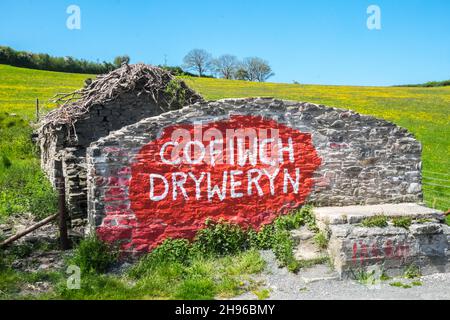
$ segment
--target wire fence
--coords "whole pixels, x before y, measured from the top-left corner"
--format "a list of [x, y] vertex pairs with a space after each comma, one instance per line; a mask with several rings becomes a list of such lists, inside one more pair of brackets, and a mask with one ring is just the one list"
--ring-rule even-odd
[[450, 174], [446, 173], [423, 170], [422, 173], [422, 183], [425, 194], [426, 202], [430, 203], [433, 207], [438, 206], [442, 208], [450, 208]]
[[437, 197], [430, 197], [432, 198], [428, 200], [435, 200], [435, 199], [439, 201], [440, 202], [447, 204], [450, 204], [450, 201], [448, 199]]
[[450, 180], [446, 179], [436, 178], [435, 177], [423, 176], [423, 179], [436, 181], [440, 181], [445, 182], [450, 184]]
[[434, 172], [432, 171], [422, 170], [422, 173], [426, 175], [428, 174], [435, 175], [446, 176], [450, 177], [450, 173]]
[[438, 187], [445, 188], [446, 188], [450, 189], [450, 186], [446, 186], [438, 184], [428, 183], [424, 182], [421, 184], [425, 185]]
[[450, 199], [450, 191], [442, 190], [436, 190], [437, 188], [442, 189], [450, 189], [450, 173], [437, 172], [433, 171], [423, 170], [423, 177], [422, 175], [423, 180], [422, 182], [423, 186], [428, 192], [432, 190], [440, 195], [446, 196], [448, 194]]
[[446, 197], [448, 196], [450, 201], [450, 191], [446, 190], [443, 191], [434, 189], [434, 187], [433, 186], [423, 185], [423, 189], [428, 193], [430, 194], [434, 194], [440, 196]]

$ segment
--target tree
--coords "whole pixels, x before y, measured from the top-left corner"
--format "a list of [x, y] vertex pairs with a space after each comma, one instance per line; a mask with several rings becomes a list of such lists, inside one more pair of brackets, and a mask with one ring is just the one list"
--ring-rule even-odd
[[183, 60], [184, 64], [184, 68], [191, 70], [195, 70], [201, 78], [205, 72], [211, 69], [212, 60], [212, 56], [206, 51], [202, 49], [193, 49], [185, 56]]
[[242, 66], [238, 68], [235, 73], [235, 79], [240, 80], [250, 80], [249, 77], [247, 70]]
[[120, 67], [123, 63], [129, 64], [130, 60], [130, 57], [127, 55], [122, 55], [124, 56], [119, 56], [115, 57], [114, 62], [113, 62], [116, 67]]
[[241, 68], [246, 71], [247, 80], [252, 81], [256, 81], [263, 82], [274, 75], [270, 66], [267, 61], [257, 57], [251, 57], [244, 59]]
[[231, 79], [235, 77], [235, 74], [239, 65], [239, 62], [236, 56], [235, 56], [227, 54], [221, 56], [213, 61], [213, 63], [214, 69], [217, 74], [223, 78], [227, 79]]

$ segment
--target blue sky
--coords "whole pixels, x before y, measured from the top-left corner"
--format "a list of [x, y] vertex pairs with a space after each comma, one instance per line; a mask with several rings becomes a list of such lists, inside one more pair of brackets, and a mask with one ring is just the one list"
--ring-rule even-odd
[[[19, 50], [47, 53], [58, 56], [72, 56], [96, 61], [111, 60], [117, 55], [128, 54], [134, 62], [162, 64], [166, 55], [168, 65], [180, 65], [184, 56], [191, 48], [203, 48], [216, 56], [229, 53], [239, 57], [258, 56], [269, 61], [276, 75], [269, 81], [280, 82], [290, 82], [294, 80], [304, 83], [350, 85], [389, 85], [450, 79], [450, 0], [328, 0], [305, 1], [301, 0], [229, 0], [225, 1], [203, 0], [191, 1], [173, 0], [169, 1], [157, 0], [137, 1], [127, 0], [52, 0], [0, 0], [0, 45], [7, 45]], [[381, 8], [381, 30], [370, 30], [366, 27], [367, 7], [373, 3]], [[67, 15], [66, 10], [73, 3], [81, 8], [81, 30], [69, 30], [66, 26]]]

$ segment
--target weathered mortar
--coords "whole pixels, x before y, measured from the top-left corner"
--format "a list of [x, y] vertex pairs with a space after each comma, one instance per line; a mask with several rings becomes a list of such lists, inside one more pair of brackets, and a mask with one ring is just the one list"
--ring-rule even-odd
[[[326, 107], [326, 106], [265, 98], [233, 99], [197, 104], [149, 118], [114, 132], [91, 145], [87, 152], [88, 178], [88, 208], [90, 224], [93, 228], [100, 227], [107, 235], [106, 240], [121, 240], [125, 250], [148, 250], [150, 245], [148, 237], [149, 233], [140, 231], [136, 227], [136, 217], [127, 198], [132, 165], [143, 146], [159, 137], [165, 127], [176, 124], [193, 124], [200, 121], [206, 123], [227, 119], [232, 115], [258, 115], [303, 132], [311, 133], [314, 146], [322, 160], [322, 164], [314, 173], [314, 188], [307, 200], [317, 206], [410, 202], [418, 202], [422, 201], [421, 178], [421, 144], [406, 130], [386, 121], [347, 110]], [[156, 220], [150, 228], [162, 229], [168, 228]], [[246, 211], [246, 202], [236, 204], [243, 210]], [[122, 196], [112, 197], [106, 195], [113, 191]], [[184, 231], [180, 231], [174, 235], [182, 236]]]

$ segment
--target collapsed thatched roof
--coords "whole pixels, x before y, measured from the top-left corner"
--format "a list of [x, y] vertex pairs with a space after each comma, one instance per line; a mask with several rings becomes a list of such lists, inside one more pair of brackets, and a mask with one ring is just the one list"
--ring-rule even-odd
[[68, 94], [57, 94], [53, 101], [60, 105], [58, 108], [50, 112], [42, 119], [41, 126], [64, 124], [73, 124], [78, 119], [89, 112], [90, 108], [95, 105], [101, 105], [114, 100], [124, 93], [129, 92], [133, 92], [138, 96], [145, 94], [149, 96], [154, 103], [164, 111], [181, 108], [183, 106], [204, 100], [200, 95], [191, 89], [182, 81], [177, 79], [167, 71], [160, 68], [142, 64], [136, 64], [132, 65], [124, 64], [119, 68], [107, 74], [97, 76], [96, 79], [87, 84], [84, 88]]

